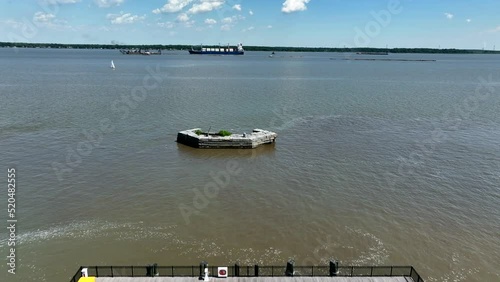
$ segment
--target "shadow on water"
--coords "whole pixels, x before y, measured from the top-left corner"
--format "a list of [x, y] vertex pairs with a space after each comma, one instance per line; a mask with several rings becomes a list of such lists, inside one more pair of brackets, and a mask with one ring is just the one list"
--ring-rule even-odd
[[185, 145], [178, 143], [176, 143], [180, 155], [184, 155], [197, 158], [236, 158], [249, 159], [266, 155], [274, 155], [276, 150], [275, 147], [275, 143], [269, 144], [263, 144], [256, 148], [252, 149], [203, 149], [195, 148]]

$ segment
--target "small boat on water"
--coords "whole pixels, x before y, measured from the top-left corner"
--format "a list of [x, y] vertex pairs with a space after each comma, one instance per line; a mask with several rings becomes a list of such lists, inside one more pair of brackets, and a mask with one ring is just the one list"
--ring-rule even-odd
[[191, 50], [189, 50], [189, 54], [199, 54], [220, 55], [242, 55], [244, 54], [244, 50], [242, 45], [240, 42], [235, 49], [229, 46], [229, 44], [225, 47], [214, 47], [216, 48], [208, 47], [206, 48], [200, 45], [200, 49], [195, 50], [192, 46]]
[[269, 55], [270, 58], [274, 57], [275, 53], [274, 50], [271, 55]]
[[115, 68], [115, 66], [113, 60], [111, 60], [110, 67], [110, 68], [114, 70]]

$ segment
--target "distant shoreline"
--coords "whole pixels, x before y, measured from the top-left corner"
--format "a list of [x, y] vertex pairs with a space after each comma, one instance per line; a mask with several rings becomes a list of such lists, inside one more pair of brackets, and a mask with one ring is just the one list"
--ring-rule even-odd
[[[432, 54], [500, 54], [500, 51], [472, 49], [444, 49], [422, 48], [371, 48], [367, 47], [353, 48], [341, 48], [319, 47], [295, 47], [273, 46], [244, 46], [245, 51], [257, 51], [280, 52], [337, 52], [341, 53], [360, 52], [374, 53], [378, 52], [397, 53], [409, 53]], [[0, 47], [13, 48], [44, 48], [67, 49], [114, 49], [118, 50], [123, 49], [135, 49], [158, 50], [190, 50], [192, 46], [190, 45], [123, 45], [101, 44], [70, 44], [48, 43], [29, 43], [7, 42], [0, 42]], [[217, 45], [204, 45], [205, 47], [214, 48], [220, 47]]]

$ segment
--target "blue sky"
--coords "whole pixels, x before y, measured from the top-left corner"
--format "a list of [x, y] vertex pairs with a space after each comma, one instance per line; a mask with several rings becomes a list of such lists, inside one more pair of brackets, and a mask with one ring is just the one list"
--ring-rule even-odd
[[134, 44], [228, 44], [234, 45], [240, 42], [244, 45], [334, 47], [407, 47], [500, 49], [500, 0], [297, 0], [85, 0], [0, 0], [0, 41], [109, 44], [113, 43]]

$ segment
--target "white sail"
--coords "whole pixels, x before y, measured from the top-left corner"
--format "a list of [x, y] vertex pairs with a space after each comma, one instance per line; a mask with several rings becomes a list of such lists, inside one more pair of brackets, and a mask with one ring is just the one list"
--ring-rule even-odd
[[113, 60], [111, 60], [110, 68], [111, 67], [113, 69], [115, 69], [115, 66]]

